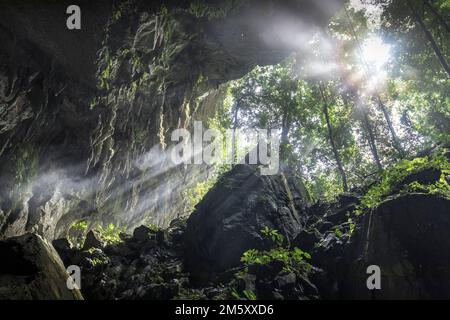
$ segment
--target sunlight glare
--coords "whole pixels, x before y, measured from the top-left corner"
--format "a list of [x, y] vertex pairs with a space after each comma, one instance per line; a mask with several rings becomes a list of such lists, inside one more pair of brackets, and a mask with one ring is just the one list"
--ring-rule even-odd
[[379, 70], [389, 61], [391, 48], [388, 44], [384, 43], [381, 38], [377, 37], [372, 37], [365, 40], [362, 47], [364, 57], [369, 66], [375, 70]]

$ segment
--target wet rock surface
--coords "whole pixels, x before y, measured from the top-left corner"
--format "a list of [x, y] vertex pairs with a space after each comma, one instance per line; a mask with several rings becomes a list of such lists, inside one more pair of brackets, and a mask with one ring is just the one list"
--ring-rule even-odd
[[[415, 299], [450, 298], [450, 241], [447, 234], [450, 229], [450, 200], [443, 195], [432, 193], [401, 192], [405, 179], [393, 186], [392, 193], [384, 197], [380, 203], [360, 215], [354, 213], [361, 200], [361, 195], [356, 191], [339, 196], [336, 200], [309, 205], [301, 204], [294, 194], [296, 188], [282, 175], [260, 176], [256, 168], [246, 165], [237, 165], [222, 177], [200, 202], [191, 217], [173, 220], [167, 229], [143, 224], [131, 234], [120, 232], [117, 237], [104, 237], [100, 231], [90, 230], [84, 242], [73, 247], [65, 238], [54, 240], [52, 246], [35, 233], [0, 241], [0, 256], [9, 258], [0, 267], [0, 297], [15, 299], [81, 299], [80, 292], [67, 290], [66, 284], [67, 274], [63, 266], [76, 265], [81, 268], [81, 292], [86, 299], [256, 299]], [[368, 267], [374, 265], [380, 269], [381, 290], [371, 290], [367, 287]], [[423, 170], [407, 178], [434, 182], [441, 176], [430, 170]], [[272, 234], [266, 230], [278, 230]]]
[[[158, 230], [144, 226], [137, 228], [132, 236], [123, 236], [124, 241], [101, 248], [92, 248], [84, 251], [62, 248], [61, 254], [66, 256], [67, 263], [81, 264], [83, 269], [83, 294], [88, 299], [213, 299], [238, 298], [233, 292], [250, 292], [260, 299], [344, 299], [442, 298], [450, 296], [448, 270], [450, 262], [450, 243], [447, 236], [450, 225], [449, 215], [450, 200], [438, 195], [411, 193], [391, 196], [376, 208], [365, 214], [353, 219], [354, 229], [350, 236], [345, 232], [351, 227], [347, 217], [354, 209], [360, 197], [356, 194], [345, 194], [333, 202], [316, 204], [305, 208], [301, 213], [307, 224], [297, 226], [297, 230], [285, 228], [272, 220], [273, 212], [266, 209], [266, 199], [255, 200], [250, 190], [256, 190], [260, 193], [278, 191], [276, 205], [282, 208], [286, 206], [282, 181], [274, 177], [263, 183], [250, 168], [242, 167], [225, 176], [196, 209], [209, 208], [210, 217], [193, 215], [187, 222], [183, 219], [173, 221], [172, 226], [165, 230]], [[248, 239], [244, 232], [256, 235], [263, 222], [279, 228], [292, 239], [287, 246], [291, 248], [298, 247], [310, 253], [312, 269], [307, 273], [288, 271], [282, 261], [276, 259], [266, 264], [251, 264], [245, 269], [229, 251], [240, 257], [251, 245], [239, 246], [244, 242], [232, 242], [232, 234]], [[243, 187], [247, 192], [237, 188], [232, 202], [223, 201], [223, 216], [218, 220], [211, 204], [216, 192], [225, 195], [224, 189], [234, 183]], [[204, 232], [212, 239], [221, 239], [220, 248], [192, 255], [198, 247], [193, 234], [199, 236]], [[366, 283], [368, 277], [367, 268], [370, 264], [380, 266], [382, 290], [368, 290]], [[270, 247], [263, 238], [256, 238], [254, 246], [262, 249]], [[212, 271], [215, 258], [224, 262], [223, 269]], [[203, 239], [202, 246], [206, 248], [217, 245], [213, 240]], [[255, 208], [259, 219], [255, 219], [250, 211], [244, 214], [244, 208]], [[249, 217], [244, 222], [238, 218], [226, 220], [226, 216]], [[257, 181], [258, 188], [243, 181]]]
[[285, 41], [273, 27], [283, 17], [289, 16], [290, 25], [299, 32], [312, 32], [326, 25], [334, 10], [343, 4], [343, 0], [328, 0], [325, 7], [317, 6], [315, 1], [231, 1], [237, 6], [223, 17], [196, 16], [190, 12], [188, 3], [177, 1], [106, 0], [77, 2], [83, 13], [81, 30], [67, 30], [66, 25], [66, 9], [70, 1], [27, 1], [1, 0], [0, 6], [0, 131], [0, 239], [33, 231], [51, 240], [64, 236], [72, 224], [84, 218], [89, 218], [103, 224], [112, 222], [129, 226], [129, 231], [147, 221], [165, 226], [187, 210], [180, 196], [184, 186], [191, 186], [206, 179], [208, 172], [204, 166], [184, 168], [170, 166], [166, 171], [163, 152], [155, 146], [167, 146], [170, 132], [176, 128], [191, 127], [193, 119], [205, 121], [215, 113], [226, 92], [222, 84], [242, 76], [256, 66], [277, 63], [289, 55], [297, 45]]
[[78, 289], [68, 290], [66, 283], [68, 275], [64, 266], [58, 254], [50, 244], [39, 236], [34, 234], [27, 234], [22, 236], [10, 238], [6, 240], [0, 241], [0, 254], [3, 258], [0, 267], [0, 299], [14, 300], [19, 299], [36, 299], [49, 300], [53, 299], [74, 300], [84, 299]]
[[107, 245], [102, 248], [91, 248], [87, 250], [66, 250], [60, 253], [66, 257], [65, 261], [69, 264], [76, 264], [82, 266], [82, 291], [86, 299], [144, 299], [151, 300], [156, 299], [160, 300], [187, 297], [206, 297], [204, 291], [208, 291], [208, 298], [225, 298], [225, 288], [210, 286], [200, 289], [190, 288], [189, 272], [188, 274], [183, 266], [184, 246], [179, 234], [184, 232], [185, 221], [176, 221], [177, 227], [172, 227], [167, 230], [156, 230], [143, 226], [136, 228], [133, 236], [127, 237], [120, 243]]
[[217, 184], [205, 197], [187, 221], [186, 244], [189, 251], [187, 255], [187, 266], [193, 273], [206, 276], [210, 273], [223, 271], [239, 265], [240, 258], [245, 251], [252, 248], [263, 249], [268, 247], [268, 243], [261, 235], [261, 230], [265, 227], [278, 230], [285, 238], [288, 244], [292, 241], [301, 229], [300, 214], [295, 206], [290, 188], [284, 175], [266, 176], [259, 175], [258, 169], [248, 165], [237, 165], [222, 178], [222, 182]]

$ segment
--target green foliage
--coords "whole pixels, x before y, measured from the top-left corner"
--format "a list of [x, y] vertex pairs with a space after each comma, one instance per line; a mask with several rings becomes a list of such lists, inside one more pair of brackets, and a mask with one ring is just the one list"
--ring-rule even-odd
[[125, 232], [125, 228], [116, 226], [114, 224], [110, 223], [106, 228], [104, 228], [100, 225], [95, 229], [100, 233], [102, 240], [106, 242], [108, 244], [114, 244], [118, 243], [122, 241], [119, 235], [120, 233]]
[[188, 212], [190, 212], [194, 209], [195, 205], [199, 203], [210, 189], [215, 185], [216, 179], [210, 179], [205, 181], [199, 182], [192, 187], [184, 190], [182, 195], [186, 202], [187, 202], [188, 208]]
[[275, 247], [269, 250], [262, 251], [255, 249], [251, 249], [247, 251], [242, 255], [241, 260], [245, 267], [255, 264], [267, 265], [274, 260], [277, 260], [283, 262], [283, 269], [288, 272], [293, 272], [300, 273], [308, 271], [311, 269], [311, 265], [305, 260], [311, 258], [310, 254], [301, 250], [302, 249], [296, 248], [290, 249], [282, 247], [284, 237], [279, 234], [277, 230], [272, 230], [267, 227], [265, 227], [261, 232], [263, 236], [273, 241]]
[[77, 222], [72, 225], [72, 228], [77, 231], [84, 232], [86, 232], [88, 225], [87, 221], [86, 220], [82, 220], [78, 222]]
[[283, 262], [283, 270], [287, 272], [303, 273], [308, 271], [311, 269], [311, 265], [305, 260], [311, 258], [309, 253], [305, 252], [298, 248], [295, 248], [291, 250], [286, 248], [281, 247], [277, 247], [267, 251], [260, 251], [255, 249], [251, 249], [245, 252], [241, 258], [241, 262], [247, 267], [253, 264], [267, 265], [273, 261], [276, 260]]
[[[418, 157], [411, 160], [402, 160], [390, 168], [383, 172], [379, 183], [370, 188], [362, 198], [355, 212], [357, 214], [362, 214], [365, 210], [375, 208], [390, 195], [395, 192], [402, 193], [416, 191], [442, 195], [450, 198], [450, 188], [446, 179], [446, 175], [450, 174], [450, 164], [446, 156], [448, 149], [443, 149], [439, 152], [435, 153], [430, 156]], [[423, 185], [416, 181], [406, 185], [401, 185], [404, 180], [409, 176], [429, 169], [435, 169], [441, 172], [440, 178], [436, 183], [429, 185]]]
[[95, 267], [107, 264], [109, 262], [107, 258], [99, 258], [95, 257], [95, 258], [90, 259], [92, 266]]
[[354, 231], [356, 226], [352, 218], [350, 217], [349, 216], [347, 223], [348, 221], [349, 228], [348, 232], [348, 236], [351, 237]]
[[237, 292], [236, 288], [231, 288], [231, 295], [234, 299], [239, 300], [243, 299], [242, 298], [238, 291]]
[[257, 300], [257, 297], [255, 293], [249, 290], [244, 290], [243, 293], [246, 299], [249, 300]]
[[253, 291], [249, 290], [243, 290], [241, 295], [236, 288], [231, 288], [231, 292], [230, 293], [232, 298], [236, 299], [237, 300], [248, 300], [252, 301], [257, 300], [257, 296], [256, 295]]
[[217, 19], [219, 18], [223, 18], [230, 12], [237, 9], [246, 1], [242, 0], [230, 0], [222, 1], [217, 4], [211, 4], [204, 0], [196, 0], [191, 2], [189, 7], [188, 12], [198, 18], [202, 18], [205, 17], [209, 20]]
[[82, 248], [86, 235], [88, 227], [88, 223], [87, 220], [81, 220], [72, 224], [68, 232], [68, 239], [71, 244], [76, 248]]
[[266, 237], [271, 239], [277, 246], [282, 246], [284, 240], [284, 236], [278, 233], [278, 230], [272, 229], [268, 228], [270, 227], [265, 226], [261, 231], [262, 235]]
[[12, 156], [12, 160], [15, 165], [15, 179], [17, 188], [25, 185], [30, 182], [37, 173], [38, 169], [38, 154], [36, 149], [31, 146], [24, 146], [19, 148], [17, 152]]
[[341, 232], [340, 228], [336, 227], [334, 231], [336, 235], [338, 238], [342, 238], [344, 235], [342, 231]]
[[156, 233], [161, 230], [163, 230], [160, 227], [154, 224], [146, 224], [146, 226], [150, 229], [152, 233]]
[[[236, 279], [243, 277], [248, 271], [249, 266], [257, 264], [268, 267], [272, 262], [276, 261], [281, 262], [283, 266], [282, 271], [287, 273], [292, 272], [303, 277], [311, 271], [312, 265], [306, 261], [312, 258], [310, 254], [296, 247], [291, 249], [289, 248], [282, 247], [284, 237], [276, 230], [271, 229], [266, 226], [261, 231], [262, 236], [269, 240], [273, 243], [273, 248], [269, 250], [264, 250], [250, 249], [243, 253], [240, 260], [243, 265], [243, 269], [235, 274]], [[241, 299], [254, 300], [257, 298], [254, 292], [244, 290], [241, 295], [236, 288], [232, 286], [230, 294], [234, 299]]]
[[[81, 220], [76, 222], [69, 228], [68, 235], [68, 240], [74, 247], [79, 249], [83, 247], [87, 232], [88, 232], [89, 224], [87, 220]], [[122, 241], [119, 236], [120, 233], [125, 232], [125, 228], [116, 226], [111, 223], [106, 227], [99, 225], [94, 228], [100, 235], [101, 239], [107, 244], [114, 244], [118, 243]]]

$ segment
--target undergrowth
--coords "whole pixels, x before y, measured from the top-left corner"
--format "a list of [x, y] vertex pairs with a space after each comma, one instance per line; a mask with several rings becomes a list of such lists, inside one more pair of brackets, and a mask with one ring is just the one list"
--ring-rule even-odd
[[[282, 268], [282, 273], [295, 273], [298, 277], [303, 277], [311, 271], [312, 265], [306, 260], [311, 259], [310, 254], [298, 248], [288, 248], [283, 246], [284, 242], [284, 236], [280, 234], [277, 230], [271, 229], [266, 226], [261, 231], [262, 236], [266, 239], [270, 240], [273, 246], [270, 250], [264, 250], [250, 249], [242, 254], [241, 261], [243, 265], [243, 269], [235, 274], [236, 279], [242, 278], [249, 273], [249, 268], [253, 265], [260, 265], [268, 268], [274, 262], [281, 262], [283, 267]], [[246, 290], [239, 291], [236, 286], [232, 285], [231, 292], [231, 296], [236, 299], [256, 300], [257, 298], [256, 293]]]
[[[384, 171], [381, 176], [379, 183], [369, 189], [361, 199], [354, 213], [357, 215], [361, 214], [369, 209], [375, 208], [389, 196], [395, 193], [403, 194], [404, 193], [417, 192], [441, 195], [450, 199], [450, 187], [446, 178], [450, 173], [450, 163], [447, 157], [448, 149], [444, 149], [429, 156], [419, 157], [409, 160], [401, 160], [391, 168]], [[423, 184], [417, 181], [406, 184], [402, 184], [408, 176], [430, 169], [437, 169], [440, 173], [440, 177], [436, 182], [429, 184]]]

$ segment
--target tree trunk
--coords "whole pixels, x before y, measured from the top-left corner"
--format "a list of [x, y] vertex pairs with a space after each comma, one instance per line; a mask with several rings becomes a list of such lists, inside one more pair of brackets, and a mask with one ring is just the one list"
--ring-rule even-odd
[[379, 171], [383, 171], [383, 167], [379, 158], [374, 135], [373, 133], [373, 129], [368, 116], [368, 111], [364, 106], [363, 115], [363, 119], [364, 125], [366, 129], [368, 137], [369, 146], [374, 159]]
[[404, 151], [402, 147], [399, 139], [395, 131], [395, 129], [393, 125], [388, 111], [386, 107], [379, 96], [377, 94], [377, 101], [383, 113], [385, 118], [388, 125], [389, 130], [392, 136], [393, 142], [394, 147], [400, 155], [402, 158], [404, 155]]
[[428, 30], [420, 16], [417, 13], [414, 8], [411, 4], [409, 0], [407, 0], [407, 4], [412, 14], [412, 15], [416, 22], [422, 30], [430, 43], [434, 50], [436, 55], [445, 71], [447, 72], [448, 76], [449, 78], [450, 76], [450, 68], [446, 61], [446, 60], [439, 48], [433, 36], [429, 30]]
[[288, 137], [292, 122], [292, 117], [289, 110], [287, 108], [284, 112], [282, 120], [282, 127], [280, 143], [280, 155], [282, 160], [286, 160], [287, 158], [287, 147], [289, 144], [289, 137]]
[[343, 184], [343, 188], [344, 192], [348, 192], [348, 186], [346, 174], [344, 170], [342, 162], [338, 151], [333, 137], [331, 124], [329, 116], [328, 107], [324, 92], [320, 84], [319, 83], [319, 87], [323, 102], [323, 111], [325, 116], [327, 127], [328, 132], [328, 136], [333, 152], [342, 180]]
[[232, 163], [236, 163], [237, 161], [237, 157], [236, 134], [236, 130], [238, 126], [238, 117], [239, 105], [239, 101], [237, 101], [235, 105], [235, 108], [233, 118], [233, 126], [232, 145], [232, 156], [231, 154], [232, 159]]
[[441, 24], [446, 30], [449, 34], [450, 32], [450, 28], [449, 24], [447, 24], [446, 20], [442, 17], [440, 13], [430, 4], [428, 0], [423, 0], [423, 1], [425, 5], [437, 18]]

